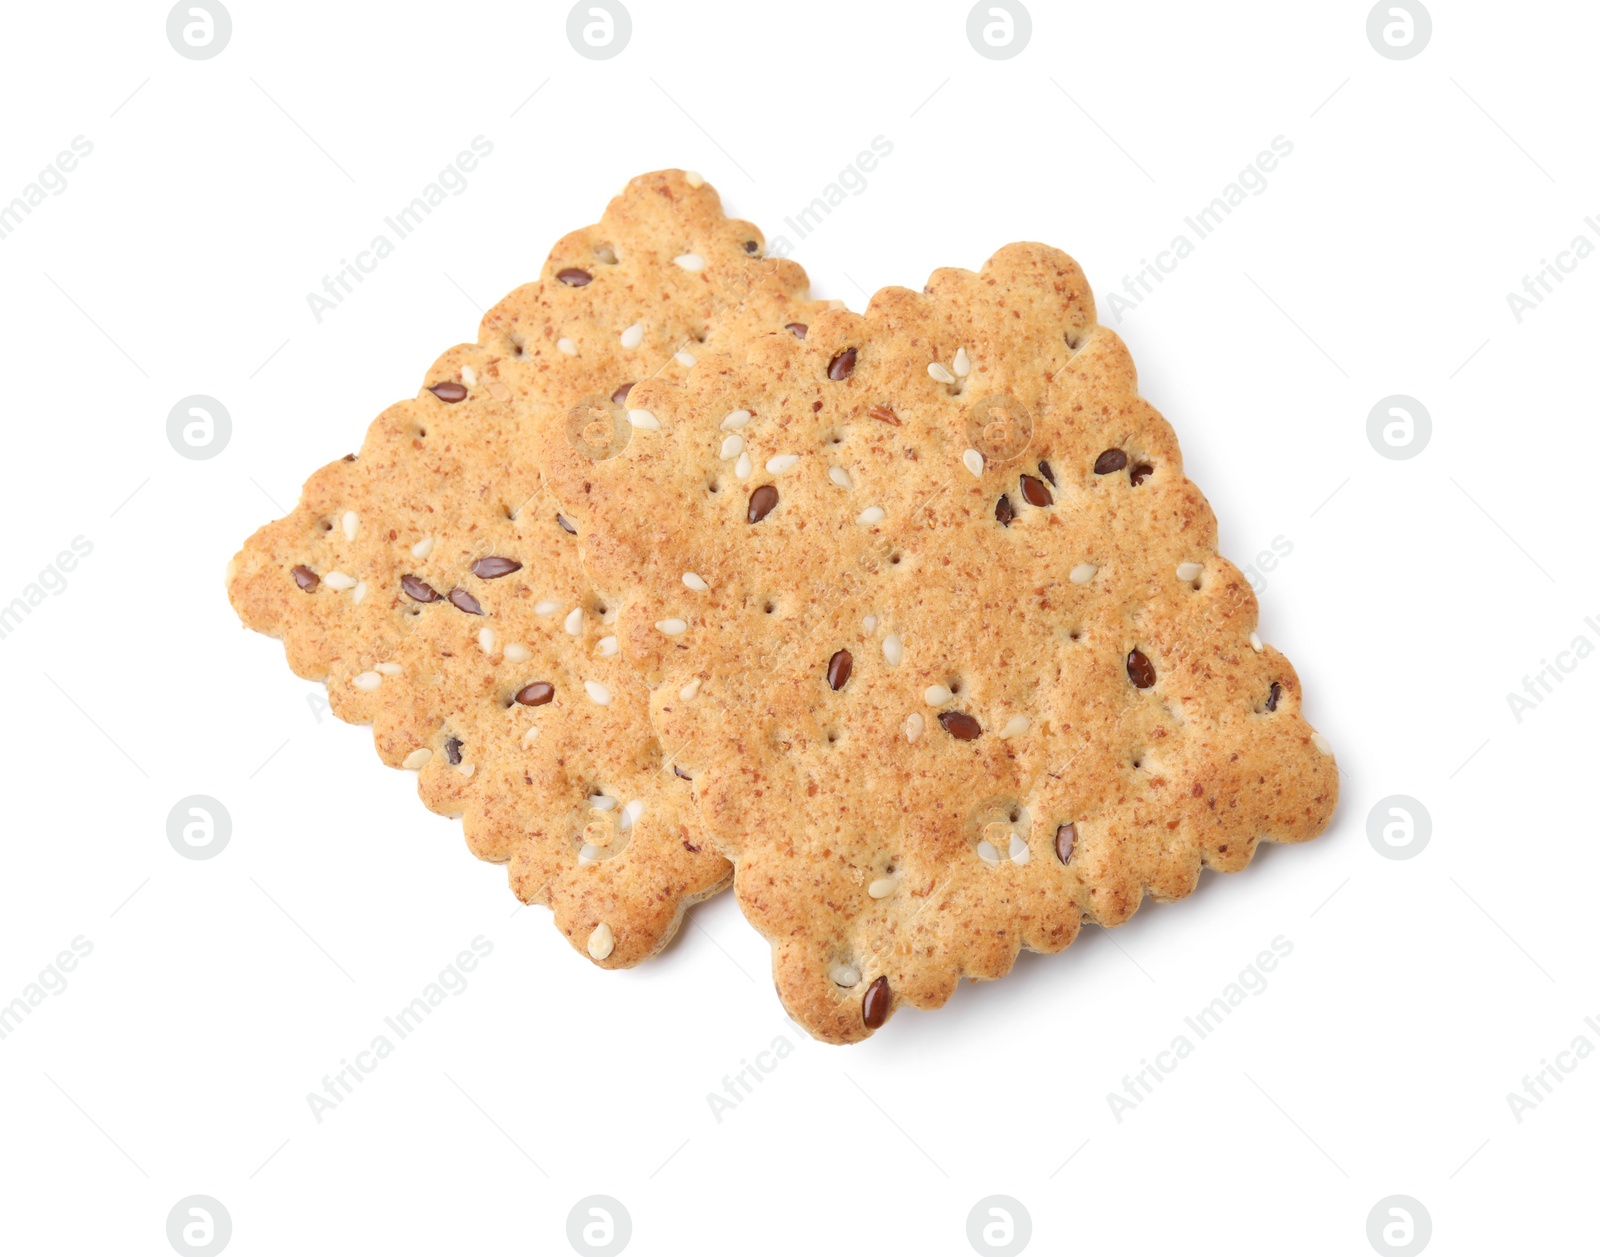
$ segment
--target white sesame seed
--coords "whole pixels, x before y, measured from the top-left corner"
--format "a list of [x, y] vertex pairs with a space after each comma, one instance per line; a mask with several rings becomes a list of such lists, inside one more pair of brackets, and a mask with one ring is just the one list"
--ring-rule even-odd
[[680, 350], [674, 355], [674, 359], [677, 364], [687, 369], [695, 366], [697, 359], [693, 354], [686, 350]]
[[577, 352], [577, 347], [571, 339], [563, 337], [557, 340], [556, 346], [559, 351], [569, 356], [576, 356]]
[[833, 969], [830, 973], [830, 978], [836, 985], [846, 988], [852, 987], [858, 984], [860, 980], [859, 970], [852, 966], [841, 964]]
[[702, 678], [696, 677], [683, 686], [679, 691], [680, 699], [684, 701], [692, 701], [698, 693], [702, 682]]
[[546, 616], [554, 614], [559, 610], [560, 604], [557, 600], [541, 600], [534, 605], [535, 613], [541, 616]]
[[358, 582], [352, 577], [337, 569], [326, 574], [323, 578], [324, 583], [334, 590], [339, 591], [353, 589]]
[[886, 636], [882, 643], [882, 651], [885, 661], [892, 667], [898, 666], [904, 659], [904, 648], [902, 640], [899, 635], [891, 633]]
[[348, 540], [354, 541], [357, 537], [359, 526], [359, 519], [355, 511], [346, 509], [341, 518], [341, 524], [343, 532]]
[[575, 636], [580, 634], [582, 630], [583, 615], [581, 607], [574, 607], [565, 618], [564, 627], [566, 632]]
[[935, 684], [928, 686], [924, 693], [925, 702], [932, 706], [938, 706], [950, 701], [953, 696], [952, 692], [944, 686]]
[[726, 415], [720, 426], [724, 431], [732, 431], [740, 429], [746, 425], [751, 420], [751, 412], [745, 409], [737, 409]]
[[913, 712], [909, 715], [904, 723], [903, 729], [908, 742], [915, 742], [924, 730], [924, 720], [921, 714]]
[[1325, 755], [1332, 755], [1333, 751], [1331, 745], [1320, 732], [1313, 730], [1311, 734], [1311, 740], [1318, 750]]
[[588, 801], [593, 810], [608, 811], [615, 807], [616, 801], [614, 797], [602, 793], [590, 796]]
[[484, 628], [478, 632], [477, 640], [481, 650], [488, 655], [493, 655], [495, 646], [495, 635], [492, 629]]
[[607, 635], [599, 640], [596, 647], [595, 656], [604, 658], [616, 655], [619, 650], [618, 638], [614, 635]]
[[971, 361], [966, 351], [963, 347], [958, 349], [952, 361], [952, 367], [954, 374], [958, 377], [965, 377], [969, 374], [971, 367]]
[[699, 255], [691, 252], [678, 256], [674, 260], [677, 265], [690, 272], [697, 272], [703, 270], [706, 262]]
[[418, 559], [426, 558], [433, 548], [434, 540], [430, 535], [422, 538], [411, 547], [411, 554]]
[[863, 618], [862, 625], [863, 630], [869, 634], [875, 632], [878, 622], [877, 616], [869, 614]]
[[477, 383], [477, 375], [475, 369], [470, 365], [463, 365], [461, 369], [461, 377], [462, 381], [469, 389], [475, 387]]
[[863, 525], [873, 525], [882, 521], [885, 517], [885, 513], [882, 507], [873, 506], [866, 509], [858, 515], [856, 522]]
[[506, 644], [503, 653], [504, 659], [510, 662], [522, 662], [531, 656], [527, 647], [519, 643]]
[[540, 731], [539, 726], [535, 725], [531, 725], [522, 736], [521, 741], [524, 746], [531, 746], [538, 736]]
[[376, 664], [374, 670], [384, 675], [391, 676], [396, 676], [403, 675], [404, 669], [402, 665], [393, 661]]
[[1030, 726], [1029, 717], [1022, 715], [1012, 716], [1000, 732], [999, 737], [1006, 738], [1017, 736], [1026, 732]]
[[688, 588], [696, 592], [705, 592], [709, 590], [709, 585], [704, 579], [694, 572], [685, 572], [682, 577], [683, 584]]
[[794, 468], [800, 460], [798, 455], [793, 454], [775, 455], [766, 461], [765, 467], [768, 472], [774, 474], [782, 474]]
[[625, 329], [620, 335], [619, 339], [623, 349], [636, 349], [642, 342], [645, 328], [642, 322], [635, 322]]
[[464, 762], [454, 766], [459, 774], [466, 778], [470, 778], [475, 772], [475, 763], [469, 762]]
[[1010, 839], [1009, 852], [1009, 857], [1014, 864], [1019, 866], [1024, 865], [1028, 862], [1031, 854], [1028, 844], [1019, 834], [1013, 832]]
[[1084, 563], [1074, 566], [1069, 573], [1069, 580], [1075, 584], [1085, 584], [1092, 580], [1098, 571], [1098, 567], [1093, 564]]
[[753, 472], [753, 464], [748, 452], [741, 454], [735, 465], [735, 475], [741, 481], [749, 479]]
[[352, 604], [359, 604], [364, 598], [367, 592], [368, 587], [365, 581], [358, 581], [352, 589]]
[[955, 377], [948, 369], [938, 362], [928, 364], [927, 371], [930, 377], [943, 384], [951, 384], [955, 382]]
[[627, 413], [628, 420], [633, 427], [644, 430], [654, 431], [660, 428], [659, 422], [653, 414], [647, 410], [641, 409], [629, 409]]
[[692, 188], [697, 189], [703, 186], [704, 180], [698, 171], [689, 170], [684, 172], [686, 183]]
[[894, 893], [898, 886], [898, 881], [891, 877], [884, 877], [874, 880], [868, 887], [868, 895], [875, 899], [885, 898]]
[[412, 770], [418, 770], [429, 762], [433, 755], [432, 749], [425, 747], [419, 747], [412, 751], [402, 762], [402, 767]]
[[735, 431], [726, 436], [721, 443], [719, 455], [723, 460], [735, 459], [744, 449], [744, 438]]
[[611, 701], [611, 694], [609, 689], [599, 682], [587, 679], [584, 683], [585, 691], [590, 699], [597, 704], [603, 706], [609, 705]]
[[968, 448], [962, 455], [962, 461], [967, 470], [975, 476], [981, 476], [984, 469], [984, 460], [982, 455], [978, 450]]
[[1204, 567], [1198, 562], [1186, 562], [1178, 565], [1176, 569], [1176, 576], [1181, 581], [1192, 581], [1199, 577]]
[[352, 679], [352, 683], [357, 689], [367, 692], [375, 691], [381, 685], [383, 678], [381, 674], [376, 671], [365, 671], [356, 675]]
[[1256, 632], [1252, 632], [1249, 637], [1249, 643], [1251, 647], [1255, 652], [1260, 653], [1265, 649], [1262, 640]]
[[656, 622], [656, 627], [659, 631], [668, 636], [679, 636], [686, 632], [687, 624], [685, 620], [675, 617], [671, 617]]
[[602, 264], [613, 265], [618, 261], [614, 248], [609, 244], [601, 244], [594, 249], [595, 256]]
[[626, 832], [630, 830], [644, 812], [646, 804], [643, 799], [636, 799], [629, 802], [621, 811], [618, 822], [617, 827], [620, 832]]
[[579, 868], [587, 867], [598, 862], [600, 855], [600, 849], [593, 844], [585, 843], [579, 850], [577, 861]]
[[842, 466], [834, 465], [829, 468], [829, 477], [833, 484], [844, 489], [853, 489], [853, 482], [848, 472]]
[[977, 844], [977, 853], [980, 859], [987, 865], [991, 867], [997, 867], [1000, 859], [998, 851], [989, 841], [983, 840]]
[[614, 948], [614, 936], [611, 928], [606, 922], [601, 922], [590, 935], [587, 941], [587, 949], [592, 958], [598, 961], [602, 961], [610, 955]]

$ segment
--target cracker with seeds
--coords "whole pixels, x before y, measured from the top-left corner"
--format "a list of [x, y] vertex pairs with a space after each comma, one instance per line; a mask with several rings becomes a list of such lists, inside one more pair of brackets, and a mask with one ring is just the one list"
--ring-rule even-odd
[[762, 338], [740, 360], [704, 358], [686, 380], [643, 383], [630, 401], [653, 420], [618, 457], [584, 467], [564, 451], [552, 478], [581, 530], [587, 571], [622, 606], [617, 637], [652, 682], [655, 726], [689, 776], [714, 842], [734, 861], [740, 906], [773, 946], [775, 982], [790, 1014], [821, 1040], [849, 1043], [873, 1032], [899, 1004], [938, 1007], [962, 977], [998, 978], [1022, 948], [1051, 953], [1068, 945], [1085, 919], [1107, 927], [1128, 919], [1146, 893], [1161, 902], [1189, 894], [1202, 868], [1242, 869], [1260, 840], [1303, 841], [1324, 829], [1338, 796], [1331, 751], [1300, 715], [1300, 682], [1286, 660], [1255, 637], [1257, 602], [1240, 572], [1217, 553], [1215, 518], [1184, 472], [1173, 430], [1140, 396], [1127, 347], [1095, 319], [1091, 292], [1072, 259], [1040, 245], [1003, 248], [980, 272], [938, 271], [923, 294], [885, 289], [862, 316], [824, 312], [800, 339]]
[[552, 445], [573, 440], [570, 416], [614, 404], [637, 380], [682, 376], [702, 343], [735, 352], [743, 339], [826, 307], [804, 299], [805, 273], [791, 263], [764, 260], [756, 229], [723, 217], [715, 193], [696, 178], [667, 171], [633, 180], [597, 224], [561, 240], [538, 282], [517, 289], [485, 317], [478, 344], [458, 346], [435, 363], [416, 398], [391, 407], [370, 426], [362, 450], [315, 473], [292, 514], [257, 531], [230, 566], [229, 594], [246, 626], [283, 639], [289, 664], [302, 677], [326, 681], [336, 715], [371, 726], [383, 762], [418, 771], [421, 798], [434, 811], [463, 818], [468, 845], [480, 858], [507, 864], [512, 888], [524, 902], [548, 904], [568, 941], [606, 968], [628, 966], [660, 950], [678, 926], [684, 907], [726, 886], [730, 867], [707, 843], [684, 778], [674, 771], [649, 721], [647, 688], [619, 656], [611, 609], [589, 587], [579, 563], [574, 527], [543, 483]]

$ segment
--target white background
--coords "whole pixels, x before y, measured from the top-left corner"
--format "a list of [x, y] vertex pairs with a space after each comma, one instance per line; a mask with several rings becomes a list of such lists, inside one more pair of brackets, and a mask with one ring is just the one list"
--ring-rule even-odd
[[[229, 1253], [565, 1253], [567, 1211], [593, 1192], [624, 1202], [638, 1253], [967, 1251], [967, 1211], [991, 1193], [1022, 1202], [1038, 1252], [1366, 1253], [1368, 1210], [1397, 1192], [1424, 1203], [1437, 1253], [1572, 1252], [1588, 1244], [1600, 1060], [1587, 1058], [1518, 1123], [1505, 1097], [1600, 1018], [1593, 911], [1596, 658], [1517, 722], [1505, 698], [1600, 615], [1592, 490], [1600, 258], [1589, 259], [1519, 324], [1505, 297], [1600, 214], [1593, 86], [1594, 5], [1433, 3], [1433, 41], [1412, 61], [1374, 52], [1362, 3], [1034, 4], [1032, 43], [1013, 61], [981, 59], [967, 42], [965, 3], [631, 3], [633, 42], [613, 61], [584, 60], [565, 39], [565, 4], [353, 5], [232, 0], [232, 43], [213, 61], [186, 61], [166, 41], [162, 3], [7, 6], [0, 201], [10, 199], [79, 134], [94, 151], [0, 246], [5, 488], [0, 604], [20, 594], [75, 536], [94, 550], [0, 646], [8, 812], [0, 893], [0, 1003], [19, 995], [77, 935], [94, 950], [0, 1045], [2, 1247], [12, 1252], [166, 1254], [167, 1211], [194, 1192], [221, 1200], [234, 1221]], [[1220, 519], [1223, 550], [1243, 566], [1280, 536], [1294, 549], [1265, 580], [1261, 632], [1298, 665], [1307, 715], [1338, 749], [1344, 796], [1330, 832], [1305, 847], [1264, 849], [1252, 868], [1078, 943], [843, 1050], [810, 1042], [781, 1015], [761, 942], [728, 895], [699, 909], [667, 954], [629, 973], [597, 971], [415, 799], [411, 776], [382, 768], [364, 731], [321, 718], [274, 643], [241, 630], [221, 587], [226, 559], [453, 343], [636, 172], [694, 167], [772, 238], [879, 134], [894, 151], [796, 252], [820, 294], [849, 302], [1028, 238], [1079, 258]], [[319, 325], [305, 297], [478, 134], [495, 144], [469, 183]], [[480, 933], [494, 946], [469, 983], [319, 1124], [305, 1100]], [[1279, 134], [1295, 146], [1269, 180], [1119, 325], [1105, 299]], [[1279, 934], [1294, 951], [1248, 1001], [1119, 1123], [1106, 1099]], [[1410, 461], [1382, 459], [1366, 440], [1367, 412], [1389, 394], [1411, 394], [1432, 412], [1432, 442]], [[173, 402], [201, 392], [228, 406], [234, 435], [214, 460], [180, 459], [164, 433]], [[1413, 860], [1384, 859], [1367, 840], [1368, 811], [1389, 794], [1412, 795], [1432, 817], [1432, 843]], [[183, 860], [166, 841], [167, 812], [191, 793], [224, 802], [233, 838], [214, 860]], [[719, 1123], [705, 1097], [781, 1035], [795, 1050]]]

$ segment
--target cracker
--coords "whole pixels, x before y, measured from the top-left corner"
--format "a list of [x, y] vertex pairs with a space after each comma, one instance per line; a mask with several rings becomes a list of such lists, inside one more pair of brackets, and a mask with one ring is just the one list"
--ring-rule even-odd
[[305, 678], [326, 681], [334, 714], [351, 723], [370, 723], [384, 763], [418, 770], [420, 797], [434, 812], [463, 818], [468, 847], [482, 859], [504, 863], [520, 900], [549, 905], [569, 942], [605, 968], [626, 967], [658, 951], [675, 931], [685, 907], [727, 885], [730, 866], [708, 846], [686, 784], [665, 755], [649, 721], [647, 689], [616, 651], [612, 610], [588, 587], [571, 525], [542, 482], [552, 446], [569, 442], [569, 416], [590, 407], [617, 408], [610, 398], [641, 379], [682, 376], [720, 313], [728, 316], [713, 344], [734, 351], [762, 317], [808, 317], [804, 272], [792, 263], [765, 260], [759, 231], [722, 215], [714, 190], [671, 170], [633, 180], [597, 223], [558, 242], [539, 282], [517, 289], [484, 317], [478, 344], [458, 346], [435, 362], [416, 398], [390, 407], [370, 427], [361, 451], [316, 472], [291, 515], [259, 530], [229, 566], [229, 595], [247, 627], [283, 639], [290, 668]]
[[[979, 272], [937, 271], [924, 293], [880, 291], [863, 316], [828, 311], [811, 322], [804, 340], [762, 337], [740, 358], [704, 358], [685, 380], [641, 383], [633, 401], [656, 421], [615, 458], [587, 464], [571, 450], [552, 463], [553, 483], [580, 526], [586, 569], [607, 596], [623, 600], [617, 636], [654, 685], [653, 718], [676, 762], [688, 772], [713, 840], [734, 861], [740, 906], [773, 946], [775, 983], [790, 1014], [821, 1040], [846, 1043], [870, 1035], [901, 1002], [928, 1009], [944, 1003], [960, 977], [993, 978], [1008, 972], [1020, 947], [1048, 953], [1068, 946], [1085, 920], [1109, 927], [1129, 918], [1145, 894], [1164, 902], [1190, 894], [1202, 867], [1242, 869], [1261, 840], [1301, 842], [1324, 829], [1338, 797], [1337, 771], [1327, 746], [1302, 718], [1300, 682], [1286, 659], [1257, 642], [1255, 597], [1238, 569], [1217, 554], [1215, 519], [1186, 477], [1172, 428], [1139, 394], [1131, 357], [1116, 334], [1096, 324], [1091, 291], [1074, 261], [1041, 245], [1005, 247]], [[742, 480], [724, 456], [725, 416], [740, 414], [752, 474]], [[777, 504], [753, 503], [762, 485], [777, 489]]]

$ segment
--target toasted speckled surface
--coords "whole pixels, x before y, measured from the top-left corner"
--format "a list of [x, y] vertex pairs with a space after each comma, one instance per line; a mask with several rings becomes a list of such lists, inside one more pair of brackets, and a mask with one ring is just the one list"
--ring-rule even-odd
[[[585, 405], [605, 405], [621, 384], [683, 375], [700, 345], [737, 351], [743, 340], [824, 307], [805, 300], [805, 273], [791, 263], [764, 260], [762, 237], [751, 225], [723, 217], [715, 191], [671, 170], [632, 180], [597, 224], [561, 239], [538, 282], [517, 289], [485, 316], [477, 345], [457, 346], [434, 363], [416, 397], [388, 408], [369, 428], [359, 453], [315, 472], [290, 515], [257, 531], [229, 566], [228, 594], [247, 627], [280, 638], [296, 674], [327, 683], [333, 710], [343, 721], [369, 724], [384, 763], [419, 768], [419, 794], [436, 813], [463, 818], [468, 846], [480, 858], [506, 864], [517, 897], [553, 908], [557, 925], [579, 952], [604, 952], [591, 938], [603, 922], [615, 942], [596, 962], [608, 968], [628, 966], [657, 952], [678, 926], [683, 908], [728, 884], [730, 866], [707, 843], [686, 781], [675, 773], [649, 720], [647, 687], [610, 644], [609, 612], [583, 575], [575, 541], [543, 479], [554, 448], [568, 443], [567, 416]], [[512, 559], [521, 569], [491, 580], [472, 574], [472, 563], [488, 555]], [[513, 697], [536, 680], [554, 685], [551, 703], [525, 707]], [[408, 574], [432, 586], [440, 600], [419, 602], [401, 588]], [[444, 598], [455, 587], [477, 600], [483, 614], [469, 614]], [[557, 272], [587, 267], [592, 281], [572, 287]], [[293, 578], [298, 565], [320, 578], [308, 593]], [[465, 398], [447, 402], [431, 389], [460, 384]], [[632, 801], [644, 806], [635, 824], [618, 823]], [[327, 579], [335, 572], [362, 583], [340, 591]], [[603, 685], [610, 703], [594, 702], [585, 683]], [[622, 333], [638, 323], [637, 345], [624, 345]], [[580, 864], [585, 842], [601, 858]], [[616, 801], [609, 809], [592, 805], [596, 794]]]
[[[776, 986], [790, 1014], [821, 1040], [847, 1043], [869, 1034], [863, 998], [876, 981], [888, 984], [882, 1006], [943, 1004], [960, 977], [1000, 977], [1021, 949], [1061, 950], [1086, 920], [1109, 927], [1129, 918], [1145, 894], [1164, 901], [1189, 894], [1202, 868], [1242, 869], [1261, 840], [1303, 841], [1324, 829], [1338, 797], [1335, 762], [1300, 714], [1300, 682], [1280, 653], [1251, 645], [1258, 607], [1240, 572], [1217, 554], [1214, 516], [1184, 471], [1173, 430], [1138, 394], [1133, 363], [1119, 337], [1096, 324], [1089, 286], [1071, 258], [1038, 244], [1005, 247], [980, 272], [936, 271], [924, 293], [884, 289], [861, 317], [836, 310], [815, 316], [804, 340], [769, 335], [738, 356], [705, 356], [686, 378], [643, 382], [628, 401], [655, 418], [618, 456], [595, 463], [564, 447], [551, 465], [552, 482], [579, 529], [587, 572], [619, 612], [623, 650], [651, 682], [654, 722], [693, 784], [712, 839], [736, 865], [735, 887], [744, 912], [773, 945]], [[753, 463], [745, 480], [724, 453], [726, 415], [750, 411], [740, 435]], [[779, 502], [760, 522], [748, 523], [751, 492], [771, 483]], [[957, 711], [978, 722], [975, 740], [956, 739], [937, 718]], [[1138, 689], [1127, 661], [1136, 648], [1150, 660], [1155, 683]], [[853, 655], [849, 680], [831, 689], [828, 663], [842, 649]], [[855, 370], [832, 380], [828, 364], [853, 347]], [[1075, 826], [1069, 860], [1057, 858], [1056, 833]], [[1097, 475], [1098, 458], [1120, 449], [1124, 465]], [[975, 476], [962, 455], [980, 446], [988, 456]], [[796, 454], [794, 467], [769, 474], [767, 458]], [[903, 643], [898, 665], [884, 653], [888, 635]], [[682, 582], [688, 571], [710, 585], [699, 593]], [[930, 703], [930, 685], [956, 692]]]

